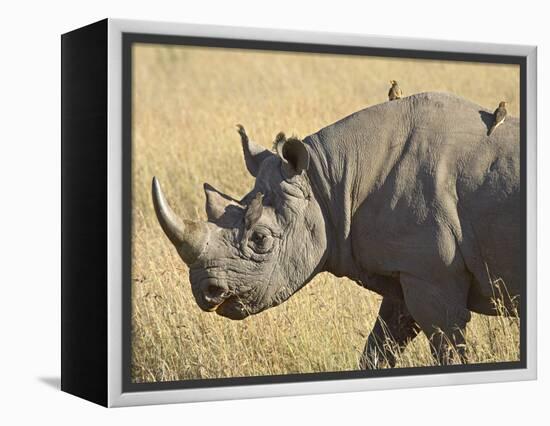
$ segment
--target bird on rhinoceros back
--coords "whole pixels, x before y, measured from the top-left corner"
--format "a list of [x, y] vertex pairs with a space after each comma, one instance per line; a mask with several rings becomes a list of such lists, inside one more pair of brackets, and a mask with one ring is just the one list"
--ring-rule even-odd
[[390, 84], [392, 85], [388, 93], [388, 97], [390, 101], [398, 99], [401, 99], [403, 96], [402, 91], [398, 84], [396, 80], [390, 80]]
[[493, 117], [494, 115], [494, 121], [491, 127], [488, 132], [488, 136], [490, 136], [498, 126], [499, 126], [505, 121], [507, 114], [506, 105], [506, 101], [501, 101], [498, 107], [494, 112]]

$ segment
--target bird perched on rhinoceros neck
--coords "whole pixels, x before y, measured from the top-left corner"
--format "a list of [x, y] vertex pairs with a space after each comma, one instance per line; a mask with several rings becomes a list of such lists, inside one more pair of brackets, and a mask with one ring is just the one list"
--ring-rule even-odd
[[250, 203], [246, 211], [244, 219], [245, 228], [245, 232], [249, 233], [248, 232], [251, 228], [260, 218], [262, 214], [263, 207], [262, 203], [264, 195], [260, 192], [257, 192], [255, 196]]
[[398, 99], [401, 99], [403, 96], [402, 91], [398, 84], [396, 80], [390, 80], [390, 84], [392, 85], [388, 93], [388, 97], [390, 101]]
[[506, 101], [501, 101], [498, 107], [494, 112], [493, 117], [494, 115], [494, 121], [491, 127], [488, 132], [488, 136], [490, 136], [496, 128], [504, 122], [506, 118], [507, 114], [506, 105]]

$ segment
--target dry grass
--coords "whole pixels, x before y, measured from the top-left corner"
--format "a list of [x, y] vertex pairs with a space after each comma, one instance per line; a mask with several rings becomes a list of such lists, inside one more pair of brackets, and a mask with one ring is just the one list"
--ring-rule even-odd
[[[252, 180], [245, 169], [235, 124], [242, 123], [254, 140], [268, 147], [278, 131], [305, 136], [357, 110], [386, 100], [389, 78], [398, 80], [406, 94], [431, 90], [452, 92], [492, 109], [502, 99], [509, 101], [509, 112], [517, 116], [519, 109], [519, 68], [514, 66], [313, 55], [140, 45], [134, 48], [133, 232], [132, 291], [133, 313], [132, 378], [140, 382], [346, 370], [356, 369], [366, 338], [376, 318], [380, 297], [361, 288], [349, 280], [322, 274], [283, 305], [240, 322], [234, 322], [199, 310], [191, 294], [187, 270], [162, 232], [155, 218], [150, 196], [150, 183], [153, 175], [158, 176], [174, 209], [187, 218], [205, 218], [202, 183], [206, 181], [237, 198], [251, 189]], [[467, 347], [471, 362], [494, 362], [520, 359], [518, 319], [494, 318], [475, 315], [467, 330]], [[426, 338], [420, 335], [402, 355], [398, 366], [424, 366], [432, 363]]]

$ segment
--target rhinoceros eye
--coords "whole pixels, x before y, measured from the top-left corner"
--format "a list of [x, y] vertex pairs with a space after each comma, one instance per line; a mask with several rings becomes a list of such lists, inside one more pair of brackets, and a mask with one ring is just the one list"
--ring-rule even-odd
[[269, 234], [262, 230], [255, 230], [249, 239], [250, 245], [252, 249], [256, 252], [261, 254], [269, 252], [271, 250], [273, 243], [273, 237]]

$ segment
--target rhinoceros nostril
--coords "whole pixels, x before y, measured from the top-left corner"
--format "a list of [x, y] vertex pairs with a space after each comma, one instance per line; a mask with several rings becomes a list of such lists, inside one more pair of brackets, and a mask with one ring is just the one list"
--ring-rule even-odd
[[204, 296], [207, 302], [219, 304], [228, 296], [228, 290], [225, 286], [215, 283], [209, 283], [206, 287], [204, 291]]

